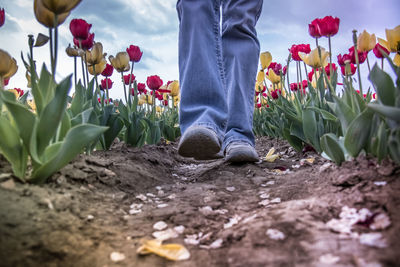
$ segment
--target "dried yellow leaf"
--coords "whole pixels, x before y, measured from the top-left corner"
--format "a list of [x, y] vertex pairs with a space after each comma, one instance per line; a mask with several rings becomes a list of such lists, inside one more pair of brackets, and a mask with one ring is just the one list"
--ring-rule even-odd
[[168, 244], [162, 245], [162, 241], [154, 239], [155, 240], [146, 240], [142, 242], [142, 246], [138, 247], [137, 253], [141, 255], [146, 255], [152, 253], [153, 253], [159, 256], [175, 261], [185, 260], [189, 259], [190, 255], [189, 251], [183, 246], [179, 244]]

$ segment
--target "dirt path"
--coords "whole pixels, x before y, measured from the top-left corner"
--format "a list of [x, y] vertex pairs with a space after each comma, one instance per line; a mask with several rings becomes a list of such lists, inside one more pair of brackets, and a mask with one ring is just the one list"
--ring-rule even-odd
[[[46, 185], [38, 186], [14, 183], [9, 178], [10, 168], [4, 160], [0, 160], [0, 266], [231, 266], [397, 266], [400, 261], [400, 168], [387, 163], [378, 166], [374, 160], [362, 159], [346, 163], [339, 168], [311, 152], [304, 154], [296, 153], [285, 142], [263, 138], [257, 142], [258, 153], [265, 156], [271, 147], [275, 147], [282, 156], [273, 163], [263, 162], [257, 164], [229, 165], [220, 160], [207, 162], [183, 159], [177, 155], [175, 144], [164, 144], [136, 149], [118, 143], [111, 151], [103, 152], [99, 151], [90, 156], [81, 156], [58, 173]], [[142, 239], [150, 239], [155, 231], [152, 226], [159, 221], [164, 221], [174, 237], [164, 242], [183, 244], [191, 253], [189, 261], [173, 262], [154, 255], [140, 256], [135, 253]], [[114, 252], [122, 253], [126, 258], [117, 262], [111, 260], [110, 255]], [[303, 160], [315, 158], [313, 163]]]

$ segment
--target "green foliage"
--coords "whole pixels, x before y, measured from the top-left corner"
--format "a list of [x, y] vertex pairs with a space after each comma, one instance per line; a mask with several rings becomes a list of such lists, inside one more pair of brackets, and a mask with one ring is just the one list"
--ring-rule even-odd
[[[71, 86], [70, 77], [65, 78], [61, 83], [56, 85], [50, 74], [44, 66], [37, 83], [33, 80], [32, 82], [38, 90], [34, 95], [35, 103], [38, 96], [39, 100], [40, 110], [38, 105], [35, 113], [29, 110], [27, 106], [20, 103], [16, 100], [14, 94], [6, 91], [0, 91], [0, 99], [8, 111], [0, 115], [1, 124], [0, 129], [1, 133], [5, 138], [0, 139], [0, 151], [11, 164], [15, 175], [22, 180], [37, 183], [45, 182], [47, 178], [64, 166], [83, 150], [85, 146], [99, 137], [107, 128], [94, 125], [87, 123], [77, 123], [73, 124], [74, 120], [70, 120], [70, 116], [66, 111], [68, 93]], [[29, 157], [32, 163], [32, 173], [28, 178], [26, 172]]]

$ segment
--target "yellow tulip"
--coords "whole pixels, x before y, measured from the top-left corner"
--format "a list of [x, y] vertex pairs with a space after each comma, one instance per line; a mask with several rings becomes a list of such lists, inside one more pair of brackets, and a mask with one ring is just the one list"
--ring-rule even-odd
[[[103, 57], [99, 64], [93, 65], [88, 66], [88, 70], [91, 75], [100, 75], [102, 73], [106, 66], [107, 62]], [[94, 70], [93, 71], [93, 66], [94, 66]], [[95, 73], [94, 71], [95, 69]]]
[[153, 103], [153, 97], [150, 95], [146, 95], [146, 100], [147, 104], [152, 105]]
[[264, 88], [263, 81], [259, 82], [256, 82], [255, 87], [255, 91], [258, 92], [262, 92]]
[[376, 43], [376, 38], [375, 34], [370, 35], [365, 29], [359, 36], [357, 42], [357, 46], [358, 50], [363, 52], [367, 52], [371, 50], [375, 47]]
[[320, 47], [321, 53], [321, 58], [320, 60], [318, 48], [313, 49], [309, 54], [303, 53], [305, 52], [300, 52], [298, 53], [300, 57], [305, 63], [313, 68], [319, 68], [324, 67], [328, 64], [328, 60], [329, 52], [327, 52], [324, 48]]
[[179, 95], [174, 97], [173, 98], [173, 103], [175, 107], [177, 107], [179, 103], [180, 99]]
[[109, 60], [112, 66], [119, 72], [129, 71], [130, 67], [129, 62], [130, 59], [128, 53], [126, 52], [120, 52], [115, 56], [117, 57], [109, 56]]
[[81, 1], [82, 0], [40, 0], [47, 9], [56, 14], [62, 14], [68, 12], [69, 12], [77, 6]]
[[260, 70], [257, 75], [257, 83], [263, 83], [265, 78], [265, 74], [263, 70]]
[[260, 59], [261, 67], [263, 70], [268, 68], [268, 67], [272, 61], [272, 56], [270, 52], [267, 51], [260, 54]]
[[[42, 0], [34, 0], [34, 12], [35, 16], [39, 23], [40, 23], [46, 27], [50, 28], [54, 28], [54, 20], [55, 14], [44, 6]], [[70, 12], [66, 12], [58, 15], [57, 20], [57, 25], [59, 25], [63, 23], [66, 19], [69, 16]]]
[[0, 78], [5, 79], [7, 79], [11, 77], [17, 72], [18, 68], [16, 60], [7, 52], [1, 49], [0, 50]]
[[141, 106], [146, 103], [145, 99], [140, 98], [138, 102], [138, 106], [139, 105]]
[[400, 25], [399, 25], [393, 29], [385, 29], [388, 46], [391, 52], [399, 52], [400, 50]]
[[174, 81], [168, 85], [168, 90], [171, 90], [170, 95], [174, 97], [179, 95], [180, 90], [179, 86], [179, 82], [176, 80]]
[[28, 105], [34, 113], [36, 110], [36, 105], [33, 99], [28, 99], [27, 102]]
[[27, 72], [26, 70], [26, 77], [28, 84], [27, 82], [27, 87], [30, 88], [32, 88], [31, 81], [31, 77], [28, 70]]
[[276, 74], [273, 70], [274, 69], [269, 69], [268, 72], [267, 76], [266, 76], [268, 80], [269, 80], [273, 83], [275, 84], [280, 83], [281, 78], [280, 77], [280, 76]]
[[99, 42], [95, 42], [91, 50], [90, 51], [86, 51], [86, 62], [87, 62], [89, 66], [99, 64], [103, 59], [105, 55], [103, 55], [103, 47], [101, 43]]
[[160, 106], [156, 106], [156, 112], [161, 113], [163, 112], [163, 110]]
[[168, 93], [164, 93], [163, 96], [163, 100], [169, 100], [169, 96]]
[[16, 98], [17, 99], [21, 98], [20, 97], [19, 93], [14, 89], [8, 89], [7, 91], [14, 93], [14, 94]]
[[394, 59], [393, 60], [394, 64], [400, 67], [400, 54], [396, 53]]

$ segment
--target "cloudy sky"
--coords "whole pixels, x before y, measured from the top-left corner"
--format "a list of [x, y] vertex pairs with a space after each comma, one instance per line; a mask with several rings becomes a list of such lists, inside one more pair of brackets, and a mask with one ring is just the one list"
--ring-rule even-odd
[[[64, 24], [60, 26], [60, 36], [58, 70], [57, 81], [73, 72], [73, 59], [67, 57], [64, 51], [68, 44], [72, 42], [72, 36], [69, 31], [69, 22], [74, 18], [82, 18], [93, 25], [91, 31], [95, 33], [95, 41], [102, 42], [105, 52], [109, 55], [114, 55], [118, 52], [123, 51], [131, 44], [137, 45], [144, 51], [142, 60], [135, 65], [134, 73], [139, 82], [144, 82], [149, 75], [158, 75], [165, 81], [178, 79], [178, 51], [177, 47], [178, 31], [178, 21], [175, 8], [176, 0], [83, 0], [79, 6], [73, 11]], [[309, 43], [315, 49], [315, 41], [308, 34], [308, 25], [314, 18], [321, 18], [327, 15], [337, 16], [341, 19], [339, 33], [332, 38], [333, 54], [346, 53], [348, 48], [352, 46], [352, 29], [362, 32], [365, 28], [369, 33], [374, 33], [379, 37], [386, 39], [385, 34], [385, 28], [391, 29], [400, 24], [398, 13], [400, 9], [400, 0], [318, 0], [265, 0], [263, 10], [258, 23], [257, 28], [261, 46], [261, 51], [271, 51], [274, 61], [284, 64], [288, 54], [288, 49], [292, 44]], [[42, 33], [48, 35], [48, 30], [36, 21], [33, 12], [33, 0], [0, 0], [0, 8], [4, 8], [6, 13], [6, 21], [4, 26], [0, 28], [1, 43], [0, 48], [6, 50], [18, 61], [19, 71], [11, 80], [8, 88], [18, 87], [26, 90], [25, 70], [20, 57], [21, 51], [26, 54], [28, 50], [27, 35]], [[113, 73], [114, 87], [109, 91], [112, 98], [123, 98], [122, 86], [118, 73]], [[39, 63], [44, 62], [49, 67], [49, 50], [47, 46], [35, 49], [35, 58]], [[327, 48], [328, 43], [326, 38], [322, 38], [320, 44]], [[372, 53], [368, 56], [375, 62], [375, 57]], [[363, 66], [363, 72], [366, 77], [366, 66]]]

